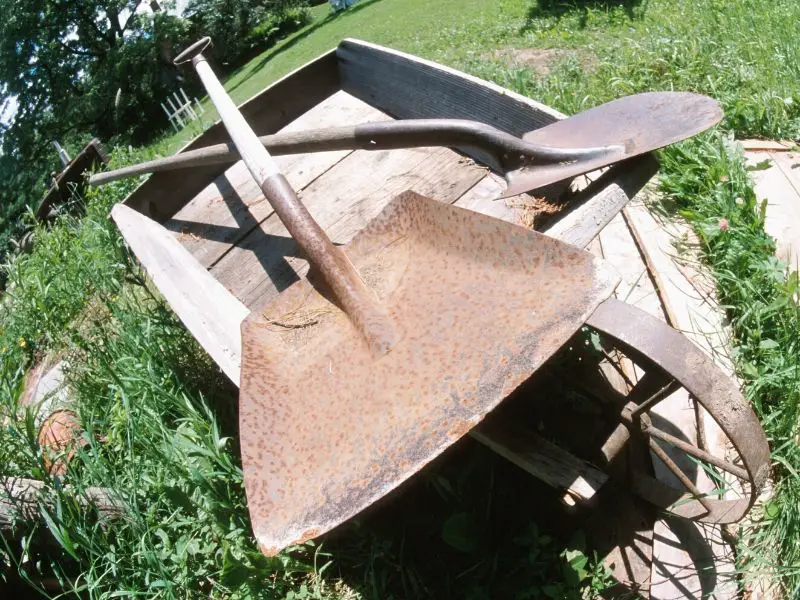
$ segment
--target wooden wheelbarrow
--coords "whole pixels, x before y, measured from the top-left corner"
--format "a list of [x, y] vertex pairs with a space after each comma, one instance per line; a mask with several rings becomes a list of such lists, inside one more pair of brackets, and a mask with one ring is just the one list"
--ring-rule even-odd
[[[617, 166], [571, 202], [571, 211], [550, 229], [551, 239], [501, 222], [511, 212], [507, 204], [491, 203], [500, 188], [493, 174], [453, 150], [424, 148], [389, 152], [339, 151], [279, 159], [277, 163], [310, 212], [356, 268], [371, 295], [365, 319], [351, 318], [355, 301], [318, 274], [299, 282], [308, 266], [240, 162], [224, 171], [216, 164], [191, 171], [157, 173], [112, 212], [128, 244], [186, 326], [234, 382], [242, 384], [240, 416], [246, 487], [256, 537], [267, 554], [323, 533], [384, 495], [467, 432], [520, 463], [531, 462], [518, 440], [504, 440], [502, 428], [483, 429], [479, 421], [585, 324], [597, 329], [642, 367], [643, 374], [617, 402], [620, 424], [603, 446], [610, 464], [629, 437], [645, 437], [650, 448], [674, 473], [679, 484], [673, 488], [645, 472], [611, 473], [625, 480], [634, 492], [662, 508], [691, 519], [728, 523], [740, 519], [752, 504], [768, 473], [768, 447], [757, 419], [729, 379], [683, 336], [640, 311], [609, 298], [615, 280], [585, 253], [553, 238], [584, 246], [653, 174], [652, 159], [643, 158]], [[345, 41], [338, 48], [281, 80], [241, 107], [251, 126], [267, 133], [286, 126], [306, 128], [391, 117], [466, 118], [486, 122], [517, 135], [563, 117], [525, 98], [438, 65], [361, 42]], [[656, 428], [646, 414], [664, 397], [682, 385], [719, 424], [736, 456], [719, 457]], [[661, 441], [737, 479], [738, 498], [704, 494], [664, 452]], [[219, 124], [184, 149], [190, 150], [224, 140]], [[501, 170], [492, 156], [467, 147], [466, 155]], [[479, 249], [479, 260], [460, 260]]]

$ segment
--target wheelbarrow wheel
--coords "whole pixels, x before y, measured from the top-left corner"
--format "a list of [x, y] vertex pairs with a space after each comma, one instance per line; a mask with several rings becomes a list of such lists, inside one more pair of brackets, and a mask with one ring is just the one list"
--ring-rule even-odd
[[[767, 478], [769, 470], [769, 449], [764, 432], [756, 416], [731, 379], [685, 336], [645, 312], [617, 300], [609, 300], [600, 305], [586, 323], [599, 333], [603, 344], [623, 353], [635, 365], [638, 381], [628, 378], [625, 386], [618, 385], [602, 398], [605, 406], [614, 412], [619, 423], [601, 449], [610, 474], [630, 487], [634, 493], [672, 514], [701, 522], [730, 523], [739, 521], [754, 503]], [[698, 424], [707, 422], [702, 413], [707, 412], [728, 439], [722, 447], [706, 448], [701, 429], [695, 441], [661, 424], [656, 409], [659, 403], [683, 387], [695, 404]], [[635, 452], [646, 449], [673, 476], [657, 479], [647, 468], [637, 468]], [[715, 488], [711, 491], [700, 491], [697, 484], [698, 477], [686, 473], [694, 468], [695, 474], [704, 473]], [[624, 447], [628, 449], [624, 468], [615, 468], [614, 463], [623, 453]], [[621, 367], [617, 364], [613, 367], [622, 375]]]

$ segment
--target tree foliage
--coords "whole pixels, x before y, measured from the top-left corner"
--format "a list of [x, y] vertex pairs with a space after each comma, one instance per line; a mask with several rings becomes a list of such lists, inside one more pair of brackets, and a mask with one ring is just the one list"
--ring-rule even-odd
[[304, 25], [309, 20], [309, 14], [305, 8], [305, 3], [298, 0], [191, 0], [186, 11], [195, 31], [200, 35], [209, 35], [215, 42], [214, 59], [224, 67], [236, 66], [242, 59], [249, 58], [251, 54], [271, 44], [279, 37]]
[[149, 114], [156, 114], [159, 108], [154, 99], [162, 97], [172, 88], [176, 74], [169, 62], [174, 47], [188, 41], [188, 25], [184, 20], [162, 13], [151, 14], [136, 12], [138, 0], [0, 0], [0, 13], [6, 16], [0, 22], [0, 90], [4, 96], [16, 96], [19, 106], [14, 124], [3, 138], [3, 151], [15, 149], [25, 152], [24, 138], [32, 135], [31, 128], [60, 138], [74, 131], [91, 130], [93, 134], [106, 138], [119, 133], [142, 136]]
[[190, 20], [159, 11], [153, 12], [140, 9], [151, 0], [0, 0], [0, 106], [13, 97], [19, 106], [13, 119], [0, 119], [0, 259], [10, 237], [20, 234], [19, 217], [26, 205], [36, 208], [50, 180], [49, 174], [61, 166], [50, 142], [56, 139], [75, 154], [93, 135], [108, 143], [115, 140], [135, 144], [144, 143], [168, 126], [159, 103], [180, 85], [190, 92], [198, 91], [194, 78], [182, 78], [170, 60], [197, 36], [210, 35], [215, 38], [217, 60], [229, 67], [253, 48], [261, 49], [275, 38], [276, 33], [302, 24], [303, 12], [292, 11], [299, 0], [195, 0]]
[[51, 142], [56, 139], [75, 152], [94, 135], [106, 140], [121, 135], [133, 141], [143, 141], [153, 130], [153, 123], [162, 120], [158, 101], [174, 87], [177, 71], [169, 64], [170, 52], [188, 40], [189, 24], [173, 15], [136, 13], [137, 0], [0, 0], [0, 99], [15, 98], [18, 108], [12, 120], [3, 124], [0, 133], [0, 228], [0, 253], [6, 247], [8, 238], [20, 234], [19, 217], [25, 206], [36, 208], [50, 180], [49, 174], [61, 167]]

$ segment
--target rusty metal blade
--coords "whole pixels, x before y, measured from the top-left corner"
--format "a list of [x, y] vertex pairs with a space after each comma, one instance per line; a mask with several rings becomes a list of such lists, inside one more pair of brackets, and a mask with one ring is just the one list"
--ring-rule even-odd
[[603, 146], [617, 144], [624, 145], [625, 151], [617, 156], [608, 154], [574, 162], [549, 164], [525, 164], [506, 173], [508, 187], [501, 197], [509, 197], [596, 170], [618, 161], [649, 152], [691, 137], [717, 124], [723, 117], [722, 109], [713, 98], [688, 92], [650, 92], [623, 97], [525, 134], [523, 141], [566, 149]]
[[523, 228], [407, 192], [391, 202], [345, 249], [347, 255], [397, 323], [403, 337], [387, 355], [375, 357], [342, 311], [307, 280], [296, 283], [268, 307], [253, 312], [242, 324], [243, 355], [240, 400], [240, 432], [245, 484], [253, 529], [262, 551], [271, 555], [292, 544], [318, 536], [345, 521], [402, 483], [470, 430], [573, 335], [595, 308], [611, 294], [616, 282], [589, 253]]

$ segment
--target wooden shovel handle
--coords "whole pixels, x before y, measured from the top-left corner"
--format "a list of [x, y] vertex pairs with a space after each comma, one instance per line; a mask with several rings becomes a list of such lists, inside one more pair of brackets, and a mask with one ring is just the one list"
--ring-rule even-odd
[[[381, 150], [430, 146], [475, 147], [493, 154], [508, 168], [515, 168], [521, 160], [537, 164], [572, 163], [619, 151], [619, 146], [588, 148], [560, 148], [531, 143], [486, 124], [474, 121], [455, 119], [410, 119], [380, 122], [295, 132], [285, 132], [258, 137], [259, 141], [272, 155], [281, 155], [342, 150]], [[234, 144], [227, 143], [214, 145], [94, 175], [89, 178], [90, 185], [102, 185], [117, 180], [149, 173], [216, 164], [231, 164], [240, 158]]]
[[237, 150], [248, 169], [286, 228], [306, 254], [312, 266], [319, 271], [339, 304], [362, 335], [375, 354], [385, 354], [398, 342], [399, 335], [387, 312], [370, 289], [363, 282], [352, 264], [342, 250], [336, 247], [300, 201], [274, 161], [228, 95], [200, 51], [209, 44], [197, 42], [178, 57], [183, 61], [191, 60]]

